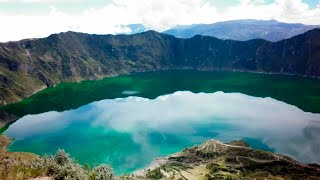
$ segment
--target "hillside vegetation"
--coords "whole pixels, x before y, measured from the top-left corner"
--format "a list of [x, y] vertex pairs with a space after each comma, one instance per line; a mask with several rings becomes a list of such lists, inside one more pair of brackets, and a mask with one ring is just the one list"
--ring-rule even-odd
[[273, 43], [265, 40], [236, 41], [232, 40], [221, 40], [213, 37], [197, 36], [187, 39], [179, 39], [172, 36], [150, 31], [133, 35], [93, 35], [71, 32], [54, 34], [46, 38], [5, 43], [0, 44], [0, 105], [8, 104], [19, 101], [47, 87], [55, 86], [61, 82], [70, 81], [74, 82], [86, 79], [98, 79], [108, 76], [138, 72], [170, 69], [228, 70], [237, 70], [274, 73], [293, 74], [314, 77], [320, 77], [320, 29], [315, 29], [289, 39]]

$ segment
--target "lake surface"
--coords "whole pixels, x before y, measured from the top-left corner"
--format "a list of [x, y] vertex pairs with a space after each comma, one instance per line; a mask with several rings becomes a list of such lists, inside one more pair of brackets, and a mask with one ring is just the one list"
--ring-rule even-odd
[[288, 155], [304, 162], [313, 162], [320, 163], [320, 115], [318, 114], [320, 106], [320, 81], [316, 80], [291, 76], [254, 74], [250, 73], [224, 72], [172, 71], [144, 73], [115, 77], [97, 81], [85, 81], [81, 83], [64, 83], [54, 88], [47, 89], [19, 103], [1, 108], [7, 111], [23, 116], [3, 133], [16, 139], [10, 147], [10, 151], [26, 151], [42, 154], [54, 153], [59, 148], [64, 149], [82, 164], [87, 163], [91, 164], [110, 163], [118, 173], [126, 173], [145, 167], [157, 157], [165, 156], [206, 140], [214, 138], [226, 142], [237, 139], [243, 139], [250, 143], [253, 147]]
[[80, 83], [62, 83], [53, 88], [48, 88], [18, 103], [6, 106], [0, 108], [10, 113], [21, 117], [28, 114], [37, 114], [53, 110], [60, 111], [74, 109], [92, 102], [105, 99], [111, 99], [131, 96], [133, 91], [135, 96], [149, 98], [153, 99], [161, 95], [173, 93], [177, 91], [205, 92], [210, 93], [218, 91], [229, 92], [238, 92], [257, 97], [272, 97], [278, 100], [283, 101], [296, 106], [308, 112], [315, 112], [320, 113], [320, 80], [293, 76], [264, 74], [235, 72], [211, 71], [179, 70], [172, 71], [163, 71], [143, 73], [106, 78], [102, 80], [94, 81], [84, 81]]
[[13, 151], [30, 151], [38, 154], [53, 153], [59, 148], [64, 149], [83, 164], [87, 163], [91, 164], [110, 163], [118, 173], [130, 172], [148, 165], [155, 157], [164, 156], [179, 151], [186, 147], [203, 142], [208, 139], [215, 138], [226, 142], [236, 139], [246, 139], [255, 147], [289, 155], [297, 159], [307, 162], [320, 162], [319, 152], [320, 122], [320, 114], [307, 113], [291, 105], [269, 98], [259, 98], [237, 93], [227, 93], [219, 92], [206, 94], [204, 93], [196, 94], [189, 92], [176, 92], [176, 93], [158, 97], [152, 100], [138, 97], [132, 97], [100, 101], [89, 104], [74, 110], [59, 112], [51, 112], [35, 115], [27, 115], [11, 125], [5, 134], [16, 139], [9, 149]]

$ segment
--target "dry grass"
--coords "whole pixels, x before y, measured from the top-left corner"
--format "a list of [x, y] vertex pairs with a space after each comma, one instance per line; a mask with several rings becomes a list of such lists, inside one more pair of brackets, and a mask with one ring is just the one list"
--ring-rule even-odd
[[7, 151], [7, 147], [12, 141], [11, 139], [3, 135], [0, 135], [0, 179], [13, 180], [21, 180], [36, 177], [41, 176], [44, 174], [45, 170], [40, 168], [31, 168], [24, 165], [25, 164], [36, 159], [37, 155], [31, 153], [21, 152], [11, 152]]

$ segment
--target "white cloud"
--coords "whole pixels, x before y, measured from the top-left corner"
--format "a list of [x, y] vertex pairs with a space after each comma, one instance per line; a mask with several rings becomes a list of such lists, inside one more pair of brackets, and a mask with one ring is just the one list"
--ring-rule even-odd
[[[319, 5], [313, 9], [301, 0], [274, 0], [276, 1], [268, 5], [261, 0], [240, 0], [240, 4], [229, 7], [222, 11], [217, 9], [215, 5], [207, 0], [133, 0], [113, 0], [112, 3], [98, 9], [89, 8], [83, 12], [73, 13], [62, 12], [53, 8], [47, 14], [40, 16], [25, 15], [23, 14], [11, 15], [0, 12], [0, 19], [4, 25], [0, 30], [0, 41], [18, 40], [24, 38], [30, 38], [43, 37], [53, 33], [71, 30], [89, 33], [106, 34], [123, 33], [130, 30], [120, 25], [138, 23], [144, 24], [147, 28], [161, 31], [179, 24], [210, 23], [227, 20], [240, 19], [276, 19], [280, 21], [289, 22], [311, 24], [320, 24], [320, 9]], [[40, 0], [19, 0], [29, 2]], [[76, 0], [68, 0], [76, 2]]]

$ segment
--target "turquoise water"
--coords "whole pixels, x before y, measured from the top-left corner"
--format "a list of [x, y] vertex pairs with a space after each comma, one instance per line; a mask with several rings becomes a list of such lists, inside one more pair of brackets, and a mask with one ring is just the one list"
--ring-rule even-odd
[[4, 134], [16, 139], [10, 147], [10, 151], [27, 151], [42, 154], [54, 153], [59, 148], [64, 149], [82, 164], [88, 163], [92, 165], [104, 163], [112, 164], [117, 173], [127, 173], [144, 167], [151, 163], [155, 158], [168, 155], [179, 151], [186, 147], [201, 143], [206, 140], [214, 138], [226, 142], [237, 139], [246, 139], [253, 147], [288, 155], [305, 162], [320, 162], [320, 144], [319, 140], [320, 134], [320, 114], [305, 112], [295, 106], [270, 98], [260, 98], [238, 93], [225, 93], [221, 92], [209, 93], [194, 93], [187, 91], [181, 91], [151, 99], [138, 97], [139, 92], [127, 89], [126, 94], [132, 94], [131, 97], [104, 100], [91, 103], [76, 109], [59, 112], [54, 111], [33, 115], [26, 115], [10, 126]]

